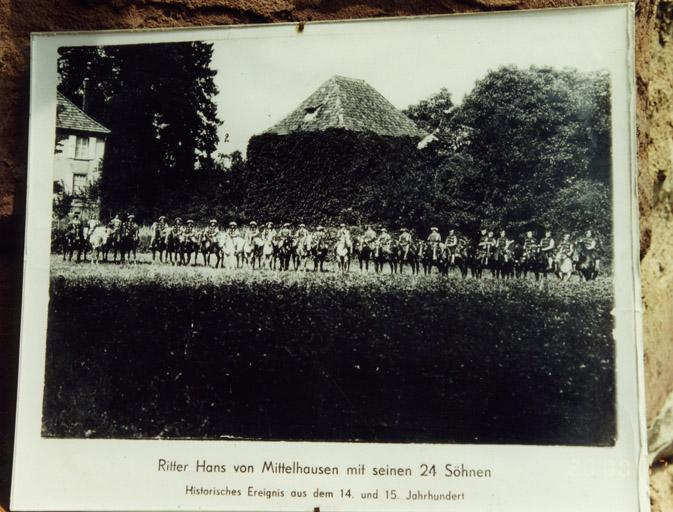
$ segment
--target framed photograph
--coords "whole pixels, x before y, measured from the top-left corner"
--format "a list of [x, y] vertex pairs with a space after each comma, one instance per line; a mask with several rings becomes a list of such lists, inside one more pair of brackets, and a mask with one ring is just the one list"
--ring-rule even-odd
[[153, 31], [33, 34], [27, 215], [18, 408], [12, 496], [13, 510], [517, 510], [647, 510], [635, 153], [633, 4], [603, 7], [471, 15]]

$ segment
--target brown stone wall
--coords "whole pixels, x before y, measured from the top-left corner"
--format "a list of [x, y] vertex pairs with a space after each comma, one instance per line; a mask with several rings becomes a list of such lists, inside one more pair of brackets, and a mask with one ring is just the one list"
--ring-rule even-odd
[[[0, 404], [13, 396], [18, 338], [18, 310], [20, 263], [20, 228], [23, 224], [27, 143], [29, 36], [31, 31], [82, 30], [120, 28], [142, 28], [335, 19], [462, 12], [502, 9], [521, 9], [609, 3], [580, 0], [206, 0], [0, 0], [0, 246], [6, 254], [0, 258]], [[665, 398], [673, 389], [673, 180], [670, 176], [673, 146], [673, 0], [642, 0], [637, 3], [637, 27], [638, 145], [642, 272], [646, 361], [646, 381], [648, 420], [652, 419]], [[7, 506], [12, 406], [0, 405], [0, 506]], [[658, 469], [654, 480], [653, 501], [655, 510], [673, 510], [670, 488], [673, 483], [673, 472]]]

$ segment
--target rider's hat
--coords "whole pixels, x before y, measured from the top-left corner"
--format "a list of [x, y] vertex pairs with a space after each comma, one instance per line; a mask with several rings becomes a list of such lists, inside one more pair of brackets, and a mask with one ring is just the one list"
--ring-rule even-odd
[[234, 227], [238, 226], [236, 225], [238, 224], [234, 221], [231, 221], [229, 224], [229, 226]]
[[252, 226], [257, 226], [257, 224], [254, 220], [249, 223], [251, 227]]
[[384, 227], [382, 227], [381, 230], [381, 232], [387, 232], [386, 228]]
[[195, 222], [191, 219], [188, 219], [186, 222], [189, 224], [193, 224]]
[[438, 228], [436, 227], [431, 227], [431, 231], [438, 231]]
[[285, 227], [289, 227], [290, 225], [290, 223], [287, 223], [287, 222], [282, 225]]
[[135, 216], [134, 214], [128, 214], [128, 219], [132, 219], [136, 217]]
[[571, 236], [567, 233], [566, 232], [563, 236], [563, 238], [568, 238]]
[[216, 224], [217, 222], [217, 220], [216, 219], [212, 219], [208, 222], [210, 222], [210, 224]]
[[324, 227], [322, 226], [318, 226], [317, 229], [319, 231], [323, 231], [324, 229]]
[[345, 223], [341, 223], [340, 226], [341, 228], [342, 226], [342, 228], [346, 226]]
[[409, 230], [405, 227], [402, 227], [401, 230], [401, 232], [406, 232]]
[[304, 228], [305, 226], [305, 224], [301, 223], [299, 225], [300, 228]]
[[181, 217], [176, 217], [175, 220], [176, 223], [180, 223], [182, 221]]
[[162, 215], [161, 217], [160, 215], [158, 219], [161, 220], [165, 220], [166, 218], [166, 217]]
[[273, 222], [270, 222], [270, 221], [266, 223], [266, 226], [269, 227], [273, 227]]

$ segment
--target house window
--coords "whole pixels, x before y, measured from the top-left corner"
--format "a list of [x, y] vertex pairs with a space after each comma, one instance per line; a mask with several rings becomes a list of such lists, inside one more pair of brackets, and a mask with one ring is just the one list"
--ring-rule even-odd
[[75, 195], [83, 193], [85, 191], [87, 184], [87, 174], [81, 174], [75, 173], [77, 174], [73, 174], [73, 185], [72, 190]]
[[85, 137], [77, 136], [76, 139], [75, 155], [75, 159], [90, 159], [89, 142], [89, 137]]

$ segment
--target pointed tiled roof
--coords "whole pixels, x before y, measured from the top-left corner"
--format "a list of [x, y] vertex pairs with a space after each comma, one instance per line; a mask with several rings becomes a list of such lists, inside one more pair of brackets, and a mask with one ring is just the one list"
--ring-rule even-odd
[[420, 129], [408, 118], [391, 104], [388, 100], [365, 81], [341, 76], [334, 76], [325, 82], [296, 109], [283, 120], [267, 130], [267, 132], [283, 135], [295, 132], [310, 131], [321, 131], [331, 128], [339, 128], [360, 132], [372, 132], [380, 135], [397, 137], [408, 136], [422, 139], [428, 134]]
[[89, 116], [61, 93], [57, 91], [57, 100], [56, 127], [64, 129], [88, 132], [94, 133], [109, 134], [110, 130]]

